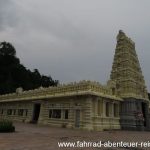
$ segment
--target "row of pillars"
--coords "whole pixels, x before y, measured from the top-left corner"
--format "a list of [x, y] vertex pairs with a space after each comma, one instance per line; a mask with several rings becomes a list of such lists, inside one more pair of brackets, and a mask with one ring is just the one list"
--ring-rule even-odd
[[103, 100], [95, 99], [97, 100], [93, 101], [93, 116], [109, 117], [119, 117], [119, 104], [121, 103], [112, 102]]

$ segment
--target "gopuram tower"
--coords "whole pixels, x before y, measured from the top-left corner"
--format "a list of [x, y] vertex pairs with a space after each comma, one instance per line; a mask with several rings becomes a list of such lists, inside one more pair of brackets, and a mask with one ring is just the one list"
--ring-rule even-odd
[[116, 46], [114, 60], [110, 77], [110, 81], [115, 84], [115, 89], [114, 87], [113, 92], [117, 95], [124, 99], [123, 100], [121, 104], [120, 113], [120, 121], [122, 129], [141, 130], [142, 130], [146, 129], [149, 125], [148, 118], [148, 114], [149, 104], [148, 95], [146, 87], [144, 78], [142, 74], [141, 68], [139, 62], [136, 52], [135, 48], [135, 44], [131, 39], [126, 36], [124, 32], [120, 30], [117, 36], [117, 44]]

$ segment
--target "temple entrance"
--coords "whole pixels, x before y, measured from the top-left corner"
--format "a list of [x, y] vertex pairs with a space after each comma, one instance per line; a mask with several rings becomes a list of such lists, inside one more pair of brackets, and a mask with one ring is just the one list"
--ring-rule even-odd
[[144, 119], [144, 127], [146, 127], [146, 103], [142, 102], [142, 111]]
[[80, 126], [80, 110], [76, 110], [75, 113], [75, 127], [79, 128]]
[[38, 119], [39, 117], [41, 104], [37, 103], [38, 104], [34, 104], [33, 112], [33, 116], [32, 121], [33, 123], [37, 123], [38, 121]]

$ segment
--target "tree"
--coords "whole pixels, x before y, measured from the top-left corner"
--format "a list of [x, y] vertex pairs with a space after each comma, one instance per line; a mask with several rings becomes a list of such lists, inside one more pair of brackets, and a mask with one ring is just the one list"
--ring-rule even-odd
[[10, 55], [11, 56], [15, 56], [16, 55], [16, 51], [12, 44], [4, 41], [5, 42], [1, 42], [0, 45], [0, 55], [5, 56]]
[[11, 44], [7, 42], [1, 42], [0, 45], [0, 94], [2, 94], [14, 92], [16, 91], [16, 88], [21, 87], [25, 90], [28, 90], [38, 88], [41, 86], [45, 87], [52, 86], [57, 86], [58, 82], [57, 80], [53, 80], [52, 78], [48, 76], [42, 75], [39, 73], [38, 69], [34, 69], [34, 71], [33, 72], [25, 67], [23, 66], [25, 65], [20, 64], [20, 62], [19, 58], [16, 57], [16, 51], [12, 44]]

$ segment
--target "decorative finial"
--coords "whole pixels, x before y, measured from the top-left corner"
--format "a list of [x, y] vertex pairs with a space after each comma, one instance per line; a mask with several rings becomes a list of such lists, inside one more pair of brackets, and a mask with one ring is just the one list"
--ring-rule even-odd
[[125, 34], [123, 31], [124, 30], [119, 30], [119, 32], [117, 36], [117, 40], [121, 39], [127, 36]]

